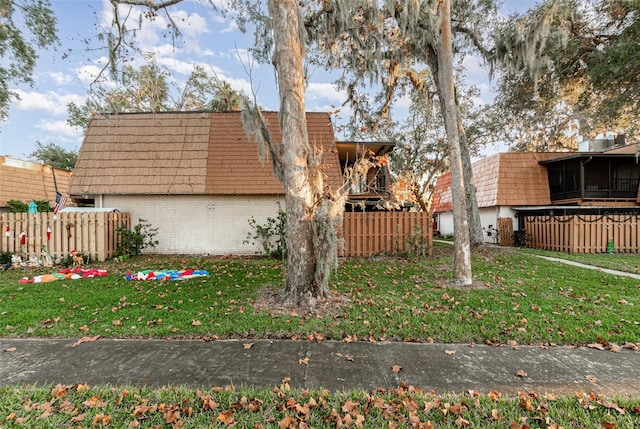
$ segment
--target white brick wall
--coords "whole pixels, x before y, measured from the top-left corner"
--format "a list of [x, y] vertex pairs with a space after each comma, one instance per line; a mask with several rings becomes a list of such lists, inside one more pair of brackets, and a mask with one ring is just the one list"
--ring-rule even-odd
[[[123, 212], [129, 212], [134, 226], [141, 217], [159, 230], [156, 238], [160, 243], [149, 252], [168, 254], [205, 254], [220, 255], [227, 254], [250, 255], [255, 253], [258, 247], [243, 243], [251, 230], [248, 220], [254, 217], [258, 224], [265, 224], [267, 217], [276, 217], [280, 207], [284, 208], [284, 200], [271, 196], [253, 196], [157, 195], [129, 195], [125, 196], [105, 195], [102, 199], [102, 207], [115, 208]], [[96, 204], [101, 200], [97, 197]]]

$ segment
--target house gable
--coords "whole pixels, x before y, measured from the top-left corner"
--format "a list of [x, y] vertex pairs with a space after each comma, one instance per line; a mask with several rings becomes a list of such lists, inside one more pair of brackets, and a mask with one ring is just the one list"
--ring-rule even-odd
[[59, 192], [68, 196], [69, 183], [72, 176], [72, 172], [34, 162], [15, 159], [8, 156], [0, 156], [0, 196], [0, 209], [8, 206], [7, 201], [15, 200], [27, 203], [34, 200], [41, 201], [48, 201], [51, 206], [55, 206], [56, 190], [56, 185]]
[[[222, 113], [204, 112], [171, 112], [167, 113], [122, 114], [106, 117], [95, 117], [91, 122], [82, 145], [70, 191], [73, 196], [91, 195], [168, 194], [178, 195], [193, 194], [223, 195], [244, 194], [284, 194], [284, 188], [275, 177], [269, 159], [263, 164], [259, 161], [257, 145], [247, 137], [242, 128], [239, 112]], [[307, 117], [310, 141], [325, 149], [326, 174], [330, 183], [341, 183], [341, 175], [335, 147], [330, 116], [325, 113], [308, 113]], [[277, 142], [281, 139], [276, 112], [265, 113], [273, 140]]]
[[[546, 168], [538, 163], [542, 161], [566, 156], [566, 153], [538, 153], [526, 152], [520, 153], [510, 152], [495, 154], [476, 162], [472, 165], [473, 173], [473, 183], [476, 187], [476, 195], [479, 208], [498, 206], [514, 206], [547, 205], [551, 203]], [[435, 213], [453, 210], [451, 191], [450, 172], [446, 172], [438, 178], [434, 192], [433, 209]]]

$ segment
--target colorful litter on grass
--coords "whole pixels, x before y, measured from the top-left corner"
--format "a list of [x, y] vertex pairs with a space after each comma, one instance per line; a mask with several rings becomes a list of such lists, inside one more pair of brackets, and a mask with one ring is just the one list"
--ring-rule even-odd
[[56, 273], [46, 274], [37, 276], [30, 278], [25, 277], [19, 280], [19, 284], [34, 283], [43, 283], [62, 280], [72, 280], [106, 276], [107, 270], [97, 269], [68, 268]]
[[208, 277], [209, 273], [205, 270], [196, 270], [189, 269], [185, 270], [176, 271], [172, 270], [145, 270], [135, 273], [127, 273], [124, 278], [129, 281], [136, 280], [142, 281], [153, 280], [167, 281], [184, 280], [199, 277]]

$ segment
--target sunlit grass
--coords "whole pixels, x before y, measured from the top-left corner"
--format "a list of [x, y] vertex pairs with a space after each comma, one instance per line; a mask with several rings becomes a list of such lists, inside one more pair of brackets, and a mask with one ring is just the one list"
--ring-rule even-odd
[[579, 394], [572, 397], [554, 397], [550, 395], [523, 394], [507, 397], [495, 392], [489, 395], [479, 395], [473, 391], [458, 395], [437, 395], [409, 387], [402, 387], [389, 391], [362, 392], [357, 390], [345, 392], [311, 391], [291, 389], [284, 383], [278, 388], [223, 387], [196, 389], [166, 387], [161, 389], [75, 385], [7, 387], [0, 388], [0, 426], [9, 428], [20, 427], [54, 428], [109, 427], [121, 428], [198, 427], [285, 428], [313, 427], [318, 428], [352, 427], [367, 428], [398, 427], [451, 427], [516, 428], [542, 427], [567, 428], [634, 428], [640, 417], [640, 401], [631, 399], [608, 400], [591, 395]]
[[[0, 336], [71, 337], [97, 334], [104, 337], [203, 338], [304, 338], [317, 334], [336, 341], [352, 335], [362, 340], [508, 343], [512, 342], [538, 344], [640, 343], [640, 281], [544, 260], [525, 252], [507, 249], [481, 249], [472, 256], [476, 287], [469, 289], [447, 287], [452, 277], [451, 247], [436, 247], [434, 256], [426, 259], [380, 258], [344, 260], [331, 281], [332, 297], [326, 307], [331, 313], [305, 314], [294, 309], [282, 310], [253, 306], [261, 301], [266, 291], [277, 291], [283, 288], [286, 264], [280, 261], [251, 258], [204, 258], [147, 256], [128, 263], [96, 264], [110, 272], [108, 276], [91, 279], [20, 285], [18, 279], [48, 272], [41, 270], [11, 270], [2, 273], [0, 279]], [[145, 281], [126, 281], [123, 274], [151, 268], [176, 269], [191, 268], [209, 270], [210, 277], [173, 282]], [[630, 262], [626, 255], [605, 255], [611, 259], [618, 258]]]

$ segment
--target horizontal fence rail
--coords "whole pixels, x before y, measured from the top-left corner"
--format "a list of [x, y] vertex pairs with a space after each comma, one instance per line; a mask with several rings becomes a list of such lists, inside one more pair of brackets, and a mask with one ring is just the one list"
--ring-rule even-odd
[[525, 216], [525, 229], [527, 240], [527, 247], [548, 250], [572, 253], [604, 253], [608, 252], [625, 253], [639, 253], [640, 235], [640, 215], [634, 214], [628, 215], [622, 214], [620, 215], [574, 215], [552, 216]]
[[369, 256], [377, 254], [391, 254], [409, 251], [408, 240], [427, 250], [427, 254], [431, 255], [433, 242], [432, 219], [430, 212], [345, 212], [343, 226], [344, 249], [340, 256], [350, 257]]
[[0, 220], [2, 234], [0, 241], [0, 253], [8, 252], [29, 259], [34, 257], [39, 258], [46, 252], [54, 259], [66, 259], [73, 249], [91, 260], [103, 261], [114, 255], [119, 243], [116, 229], [123, 225], [130, 229], [131, 223], [130, 213], [112, 212], [61, 212], [56, 215], [50, 212], [42, 213], [0, 213]]

